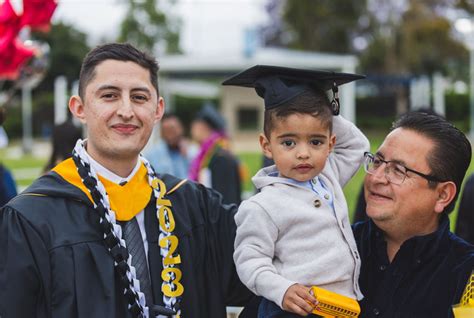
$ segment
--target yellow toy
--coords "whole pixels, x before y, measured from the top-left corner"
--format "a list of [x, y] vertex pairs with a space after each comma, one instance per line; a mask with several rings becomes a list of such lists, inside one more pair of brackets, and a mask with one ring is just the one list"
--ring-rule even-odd
[[319, 287], [313, 286], [312, 291], [313, 294], [317, 299], [319, 303], [313, 311], [313, 313], [323, 317], [331, 318], [342, 317], [358, 317], [360, 313], [360, 307], [358, 303], [355, 299], [341, 295]]
[[470, 318], [474, 317], [474, 273], [473, 271], [467, 283], [459, 304], [453, 306], [453, 310], [455, 318]]

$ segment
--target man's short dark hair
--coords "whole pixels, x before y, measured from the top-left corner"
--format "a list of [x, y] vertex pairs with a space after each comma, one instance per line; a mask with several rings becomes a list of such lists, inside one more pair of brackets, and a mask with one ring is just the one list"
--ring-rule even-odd
[[275, 125], [275, 121], [283, 119], [293, 114], [308, 114], [321, 120], [322, 124], [326, 126], [332, 132], [332, 112], [330, 106], [330, 102], [325, 91], [319, 89], [315, 89], [312, 91], [308, 91], [275, 108], [270, 109], [265, 111], [264, 118], [264, 133], [267, 138], [270, 139], [270, 135]]
[[[470, 163], [472, 152], [471, 145], [465, 134], [458, 129], [444, 118], [435, 114], [430, 114], [425, 112], [413, 111], [402, 115], [397, 121], [393, 123], [391, 130], [398, 128], [409, 129], [426, 137], [434, 142], [434, 146], [432, 150], [428, 155], [426, 159], [431, 170], [431, 174], [442, 180], [454, 181], [457, 190], [454, 198], [450, 204], [444, 208], [444, 213], [450, 213], [454, 209], [455, 203], [460, 192], [463, 179]], [[434, 187], [436, 182], [429, 181], [430, 186]]]
[[95, 75], [95, 69], [97, 65], [106, 60], [131, 61], [150, 71], [150, 80], [158, 95], [159, 95], [158, 82], [158, 73], [159, 67], [157, 61], [150, 55], [137, 49], [133, 46], [127, 43], [111, 43], [99, 46], [98, 46], [89, 52], [84, 59], [81, 68], [79, 80], [79, 95], [83, 100], [85, 96], [85, 89], [91, 80], [92, 81]]

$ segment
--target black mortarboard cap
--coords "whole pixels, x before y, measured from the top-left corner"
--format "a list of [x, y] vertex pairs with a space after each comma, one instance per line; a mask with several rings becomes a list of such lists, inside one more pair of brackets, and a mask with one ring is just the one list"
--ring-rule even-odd
[[266, 110], [278, 107], [304, 92], [318, 88], [326, 91], [332, 88], [334, 96], [332, 102], [333, 112], [335, 115], [339, 114], [338, 86], [359, 79], [366, 78], [363, 75], [316, 70], [290, 68], [286, 67], [262, 65], [256, 65], [233, 76], [222, 83], [224, 85], [230, 85], [255, 88], [258, 95], [263, 98]]
[[195, 117], [196, 120], [202, 120], [215, 130], [222, 131], [224, 131], [226, 127], [226, 122], [225, 120], [219, 112], [210, 103], [206, 103], [203, 108], [199, 111], [198, 112]]

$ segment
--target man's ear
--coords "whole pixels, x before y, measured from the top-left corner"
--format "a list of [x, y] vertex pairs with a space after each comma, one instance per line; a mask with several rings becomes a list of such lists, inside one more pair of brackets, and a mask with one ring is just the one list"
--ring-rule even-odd
[[259, 139], [260, 145], [263, 153], [267, 158], [272, 159], [273, 159], [270, 143], [266, 136], [264, 134], [260, 134]]
[[86, 124], [85, 114], [84, 111], [84, 107], [85, 107], [82, 100], [80, 96], [76, 95], [72, 95], [69, 101], [69, 109], [74, 116], [82, 122], [80, 123]]
[[457, 190], [455, 183], [451, 181], [446, 181], [448, 182], [440, 182], [437, 186], [436, 190], [438, 194], [438, 197], [436, 201], [435, 208], [435, 212], [438, 213], [442, 213], [445, 207], [451, 203], [451, 202], [454, 198], [456, 194]]
[[165, 109], [165, 104], [164, 100], [160, 95], [158, 98], [158, 104], [154, 115], [155, 119], [154, 122], [155, 124], [163, 117]]

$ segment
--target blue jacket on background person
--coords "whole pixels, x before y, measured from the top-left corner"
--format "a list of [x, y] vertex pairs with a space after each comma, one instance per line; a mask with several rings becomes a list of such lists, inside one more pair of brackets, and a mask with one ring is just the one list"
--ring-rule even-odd
[[17, 193], [16, 184], [10, 171], [4, 166], [0, 164], [0, 207], [4, 205], [11, 199], [17, 195]]

